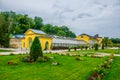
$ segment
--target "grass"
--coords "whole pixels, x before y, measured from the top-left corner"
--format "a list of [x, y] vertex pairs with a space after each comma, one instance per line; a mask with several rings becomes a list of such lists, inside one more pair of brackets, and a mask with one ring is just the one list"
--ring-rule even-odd
[[13, 51], [9, 50], [0, 49], [0, 52], [11, 52]]
[[105, 76], [103, 80], [120, 80], [120, 57], [115, 57], [114, 61], [110, 70], [109, 69], [109, 73]]
[[18, 55], [4, 56], [0, 56], [0, 80], [87, 80], [87, 77], [90, 75], [94, 68], [95, 67], [103, 63], [106, 58], [107, 57], [102, 58], [98, 58], [84, 57], [80, 57], [84, 60], [82, 61], [78, 61], [74, 58], [76, 57], [65, 56], [61, 56], [56, 54], [46, 54], [44, 55], [50, 56], [54, 56], [56, 61], [57, 61], [61, 64], [58, 66], [52, 66], [50, 62], [42, 63], [27, 63], [19, 62], [19, 64], [17, 65], [7, 65], [7, 62], [10, 60], [17, 59], [18, 57]]
[[[113, 54], [117, 52], [119, 50], [113, 49], [103, 49], [105, 50], [100, 49], [97, 51], [96, 51], [92, 49], [88, 50], [82, 50], [72, 51], [68, 53], [95, 53], [99, 52], [104, 53], [108, 53]], [[120, 53], [120, 50], [119, 51]]]

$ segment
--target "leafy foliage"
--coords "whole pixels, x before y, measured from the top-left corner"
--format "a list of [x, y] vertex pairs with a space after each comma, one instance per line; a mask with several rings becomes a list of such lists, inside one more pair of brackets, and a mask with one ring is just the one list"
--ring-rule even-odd
[[95, 51], [98, 51], [98, 44], [95, 44], [94, 47], [95, 47]]
[[35, 37], [35, 38], [30, 49], [30, 56], [32, 60], [33, 58], [35, 62], [36, 61], [38, 57], [42, 56], [41, 57], [43, 56], [43, 54], [40, 42], [39, 41], [38, 37]]
[[41, 30], [42, 30], [48, 34], [57, 35], [59, 36], [70, 37], [74, 38], [76, 36], [74, 32], [73, 34], [72, 30], [71, 32], [67, 26], [54, 26], [50, 24], [43, 24], [43, 21], [41, 17], [36, 16], [33, 18], [30, 17], [26, 14], [16, 14], [15, 12], [11, 11], [7, 11], [5, 12], [0, 12], [0, 33], [1, 31], [0, 38], [0, 48], [1, 46], [5, 47], [9, 47], [9, 43], [10, 37], [9, 39], [10, 34], [24, 34], [25, 31], [30, 28]]
[[104, 50], [104, 44], [102, 44], [102, 50]]

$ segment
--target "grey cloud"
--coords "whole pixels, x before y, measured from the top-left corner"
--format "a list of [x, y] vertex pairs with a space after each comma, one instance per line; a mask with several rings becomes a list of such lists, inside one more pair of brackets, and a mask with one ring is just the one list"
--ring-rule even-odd
[[42, 17], [44, 21], [44, 23], [50, 23], [54, 25], [66, 25], [77, 34], [80, 34], [84, 32], [84, 33], [93, 34], [99, 33], [100, 34], [103, 36], [116, 37], [120, 37], [119, 35], [120, 29], [120, 0], [63, 0], [65, 1], [59, 0], [28, 0], [30, 1], [24, 0], [0, 0], [0, 11], [3, 11], [10, 10], [14, 11], [18, 13], [25, 14], [29, 14], [31, 17], [38, 16]]

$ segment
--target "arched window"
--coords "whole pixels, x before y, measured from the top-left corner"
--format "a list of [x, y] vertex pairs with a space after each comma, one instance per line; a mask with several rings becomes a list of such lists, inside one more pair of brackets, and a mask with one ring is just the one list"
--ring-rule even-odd
[[32, 44], [32, 38], [30, 36], [28, 39], [28, 47], [30, 48]]

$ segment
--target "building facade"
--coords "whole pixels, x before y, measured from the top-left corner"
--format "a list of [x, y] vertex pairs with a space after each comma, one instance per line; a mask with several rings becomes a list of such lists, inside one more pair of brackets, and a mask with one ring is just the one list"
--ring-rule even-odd
[[90, 36], [86, 34], [84, 34], [80, 35], [75, 38], [71, 38], [61, 37], [53, 35], [49, 35], [40, 30], [30, 29], [28, 29], [25, 33], [23, 37], [17, 38], [11, 38], [10, 43], [11, 47], [16, 46], [18, 46], [15, 48], [29, 49], [30, 49], [30, 48], [35, 37], [38, 37], [42, 48], [42, 50], [49, 50], [54, 49], [52, 50], [57, 49], [68, 49], [70, 47], [87, 46], [92, 46], [96, 43], [101, 44], [102, 38], [97, 36], [97, 35], [93, 37], [94, 36]]
[[95, 46], [94, 45], [94, 44], [98, 43], [97, 44], [101, 45], [102, 41], [102, 37], [98, 37], [100, 36], [97, 34], [93, 36], [91, 36], [87, 34], [81, 34], [77, 36], [76, 39], [78, 40], [82, 40], [86, 41], [89, 45], [91, 47]]

